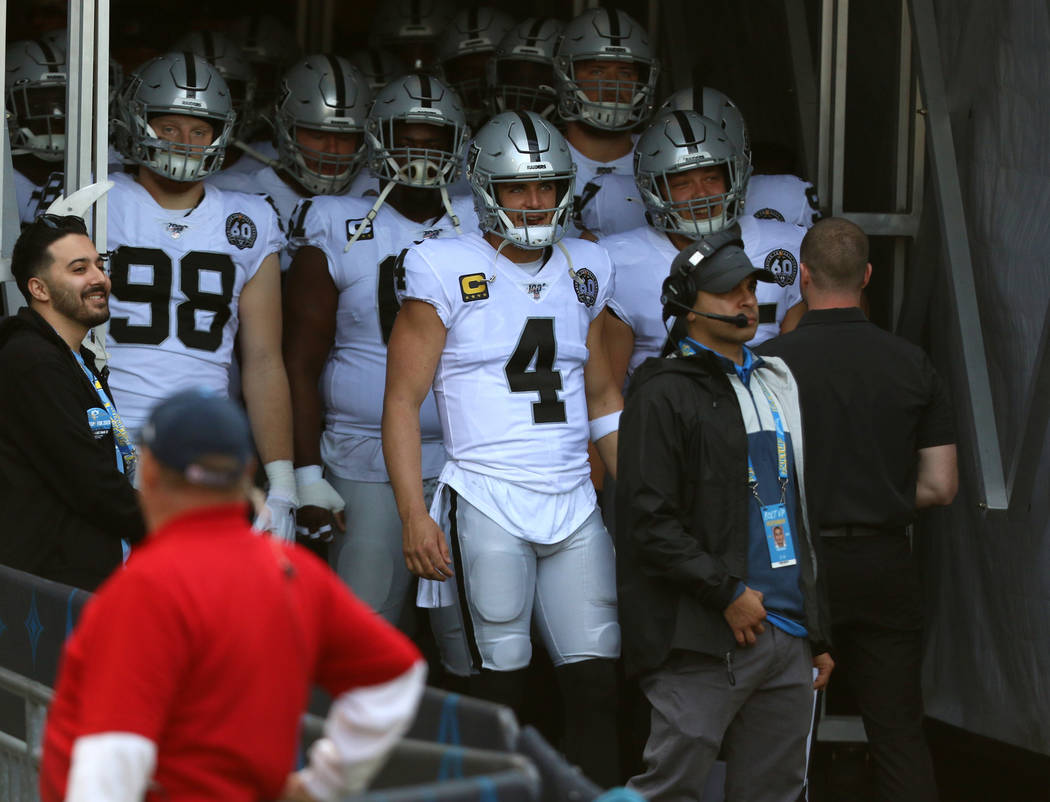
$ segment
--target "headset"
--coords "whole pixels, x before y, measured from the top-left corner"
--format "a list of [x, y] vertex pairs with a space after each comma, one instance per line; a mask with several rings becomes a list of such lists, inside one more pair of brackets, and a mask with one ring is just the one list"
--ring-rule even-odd
[[[698, 289], [694, 278], [701, 269], [712, 269], [720, 260], [738, 258], [743, 252], [744, 246], [738, 230], [734, 227], [697, 240], [676, 256], [672, 264], [670, 274], [663, 282], [661, 290], [662, 318], [665, 324], [668, 319], [676, 315], [675, 308], [713, 319], [729, 323], [739, 328], [746, 328], [750, 323], [744, 314], [731, 316], [706, 313], [696, 309], [691, 305], [695, 300]], [[726, 250], [731, 246], [736, 246], [737, 251]]]

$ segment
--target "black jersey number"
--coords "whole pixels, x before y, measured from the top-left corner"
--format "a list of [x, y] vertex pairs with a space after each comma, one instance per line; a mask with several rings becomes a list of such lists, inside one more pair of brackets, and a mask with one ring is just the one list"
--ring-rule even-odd
[[408, 249], [406, 248], [397, 255], [388, 256], [380, 262], [378, 271], [377, 294], [377, 308], [381, 333], [384, 345], [388, 343], [396, 317], [400, 308], [397, 292], [404, 290], [405, 282], [404, 259]]
[[537, 392], [540, 400], [532, 404], [533, 420], [534, 424], [549, 423], [564, 423], [566, 419], [564, 402], [559, 399], [558, 393], [562, 388], [561, 372], [553, 369], [557, 350], [553, 318], [528, 318], [514, 352], [505, 364], [505, 372], [511, 392]]
[[[113, 317], [108, 330], [117, 343], [158, 345], [170, 336], [171, 299], [174, 273], [171, 258], [161, 249], [124, 246], [116, 250], [110, 259], [112, 294], [121, 301], [147, 303], [150, 307], [150, 323], [140, 325], [132, 324], [125, 318]], [[186, 347], [211, 352], [217, 351], [222, 342], [224, 328], [231, 316], [230, 304], [233, 298], [236, 268], [229, 254], [192, 251], [184, 255], [179, 263], [179, 287], [187, 299], [176, 307], [176, 335]], [[133, 264], [152, 268], [152, 281], [148, 284], [133, 283], [129, 280], [130, 268]], [[207, 292], [200, 289], [200, 278], [203, 271], [217, 272], [220, 280], [220, 292]], [[207, 331], [197, 330], [197, 310], [214, 313]]]

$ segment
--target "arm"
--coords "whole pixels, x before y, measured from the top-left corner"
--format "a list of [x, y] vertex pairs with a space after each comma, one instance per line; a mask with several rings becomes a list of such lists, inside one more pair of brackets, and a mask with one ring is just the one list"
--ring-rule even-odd
[[[590, 324], [586, 343], [589, 354], [584, 370], [585, 391], [587, 402], [589, 420], [594, 421], [618, 413], [623, 409], [623, 398], [619, 387], [615, 382], [610, 370], [603, 335], [606, 322], [610, 315], [604, 309]], [[592, 438], [606, 468], [612, 476], [616, 477], [618, 435], [615, 428], [606, 434], [599, 434], [597, 439]], [[601, 431], [608, 429], [608, 425], [603, 425]], [[618, 419], [611, 421], [618, 426]]]
[[282, 798], [304, 801], [334, 802], [345, 795], [361, 792], [383, 765], [389, 753], [411, 724], [425, 686], [426, 664], [419, 659], [407, 671], [391, 681], [348, 691], [333, 701], [324, 726], [324, 737], [311, 747], [308, 767], [289, 776]]
[[625, 322], [618, 317], [607, 307], [607, 317], [603, 334], [605, 343], [608, 362], [613, 381], [619, 387], [624, 387], [630, 359], [634, 349], [635, 339], [633, 329]]
[[780, 333], [784, 334], [795, 329], [802, 317], [809, 310], [804, 300], [800, 301], [790, 308], [787, 311], [780, 327]]
[[405, 301], [396, 318], [388, 345], [386, 383], [382, 423], [382, 447], [403, 528], [403, 547], [407, 568], [418, 576], [442, 581], [451, 574], [451, 560], [444, 534], [430, 517], [424, 499], [421, 462], [420, 408], [432, 384], [446, 338], [446, 329], [434, 308], [427, 302], [409, 299]]
[[247, 282], [241, 293], [239, 305], [240, 335], [242, 362], [242, 389], [254, 438], [270, 484], [267, 500], [269, 520], [264, 527], [283, 539], [289, 540], [294, 537], [294, 520], [291, 513], [298, 504], [292, 464], [292, 434], [291, 405], [287, 377], [281, 352], [281, 303], [279, 258], [276, 252], [266, 257], [256, 274]]
[[344, 502], [337, 492], [321, 476], [320, 442], [322, 429], [322, 406], [319, 383], [328, 355], [334, 343], [339, 292], [329, 273], [325, 254], [317, 247], [305, 246], [297, 251], [287, 276], [284, 297], [284, 335], [283, 354], [288, 377], [293, 421], [293, 441], [294, 461], [300, 481], [297, 489], [301, 505], [296, 514], [302, 534], [317, 536], [333, 523], [341, 531], [345, 529]]
[[951, 503], [958, 491], [957, 450], [954, 444], [918, 449], [918, 472], [916, 488], [916, 508], [920, 509], [933, 506], [945, 506]]

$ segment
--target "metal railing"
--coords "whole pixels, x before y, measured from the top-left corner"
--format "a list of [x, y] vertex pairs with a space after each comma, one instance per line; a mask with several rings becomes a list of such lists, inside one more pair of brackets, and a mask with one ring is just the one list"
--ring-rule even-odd
[[8, 802], [36, 802], [42, 740], [46, 713], [54, 692], [46, 686], [0, 666], [0, 691], [20, 698], [24, 702], [25, 718], [24, 740], [0, 730], [0, 798]]

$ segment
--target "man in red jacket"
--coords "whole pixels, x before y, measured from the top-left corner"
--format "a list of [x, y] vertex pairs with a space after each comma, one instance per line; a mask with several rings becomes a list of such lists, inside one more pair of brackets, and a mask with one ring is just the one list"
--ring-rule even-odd
[[[117, 800], [257, 800], [284, 797], [302, 800], [331, 800], [364, 787], [411, 721], [424, 686], [425, 666], [412, 644], [354, 598], [330, 570], [305, 550], [254, 534], [249, 524], [245, 493], [253, 463], [249, 425], [240, 409], [227, 399], [186, 390], [157, 405], [143, 430], [140, 472], [142, 503], [150, 534], [124, 570], [105, 583], [88, 606], [67, 644], [45, 735], [40, 791], [44, 802], [66, 799]], [[308, 768], [293, 773], [299, 722], [312, 682], [324, 687], [334, 699], [323, 737], [312, 749]]]

